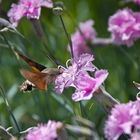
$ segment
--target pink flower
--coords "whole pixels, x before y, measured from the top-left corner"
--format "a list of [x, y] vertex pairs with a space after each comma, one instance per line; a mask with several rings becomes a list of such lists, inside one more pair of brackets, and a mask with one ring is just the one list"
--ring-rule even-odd
[[133, 2], [139, 5], [140, 5], [140, 0], [133, 0]]
[[80, 23], [80, 24], [77, 30], [74, 34], [71, 35], [71, 37], [73, 48], [74, 56], [76, 60], [82, 53], [90, 53], [91, 55], [91, 51], [88, 45], [89, 42], [90, 44], [90, 40], [91, 41], [96, 37], [96, 33], [93, 27], [92, 26], [94, 25], [94, 21], [92, 20], [87, 20], [86, 22]]
[[24, 6], [22, 5], [13, 4], [12, 3], [11, 8], [9, 11], [7, 15], [8, 15], [10, 21], [13, 25], [14, 26], [16, 27], [17, 26], [20, 19], [24, 16], [25, 10]]
[[109, 73], [105, 70], [97, 70], [95, 73], [95, 78], [91, 77], [86, 73], [79, 73], [79, 74], [75, 80], [76, 90], [74, 94], [73, 93], [72, 98], [74, 101], [87, 100], [88, 100], [92, 98], [93, 94], [97, 89], [98, 91], [98, 89], [105, 80], [107, 78], [108, 74]]
[[28, 140], [53, 140], [57, 139], [58, 135], [57, 130], [62, 128], [63, 126], [64, 125], [60, 122], [57, 122], [49, 120], [47, 124], [41, 124], [36, 127], [34, 127], [34, 128], [30, 130], [25, 139]]
[[108, 140], [116, 140], [123, 134], [129, 134], [131, 136], [133, 132], [131, 131], [134, 129], [138, 127], [139, 125], [140, 127], [140, 100], [135, 100], [137, 101], [126, 103], [128, 104], [121, 104], [117, 105], [112, 109], [111, 114], [106, 122], [105, 127], [105, 135]]
[[12, 4], [11, 8], [8, 13], [8, 17], [10, 18], [10, 22], [14, 24], [16, 27], [20, 19], [24, 16], [25, 16], [30, 19], [39, 19], [41, 11], [41, 7], [43, 6], [45, 7], [52, 8], [53, 6], [53, 4], [51, 0], [20, 0], [18, 4], [16, 5], [17, 4]]
[[114, 43], [115, 43], [119, 45], [123, 45], [132, 46], [135, 40], [137, 40], [140, 36], [140, 12], [133, 12], [132, 10], [125, 8], [127, 9], [119, 10], [114, 14], [114, 15], [109, 18], [109, 26], [108, 30], [112, 33], [112, 37], [114, 41]]
[[52, 4], [51, 0], [46, 0], [48, 1], [44, 0], [20, 0], [20, 4], [24, 6], [26, 10], [26, 13], [25, 11], [24, 16], [27, 16], [27, 18], [39, 19], [41, 10], [41, 6], [48, 7], [48, 8], [52, 8], [53, 5]]
[[93, 55], [87, 54], [82, 54], [79, 58], [79, 60], [70, 62], [73, 64], [69, 66], [63, 70], [63, 73], [58, 76], [57, 77], [55, 81], [55, 89], [57, 93], [62, 93], [64, 89], [64, 88], [72, 86], [73, 87], [75, 87], [74, 83], [75, 79], [79, 72], [86, 71], [94, 71], [95, 69], [94, 65], [91, 62], [94, 60]]
[[[63, 73], [58, 76], [57, 77], [55, 81], [55, 88], [57, 93], [62, 93], [64, 89], [65, 88], [69, 87], [73, 87], [76, 89], [72, 96], [72, 98], [74, 101], [87, 100], [91, 99], [93, 95], [93, 94], [101, 85], [107, 77], [108, 76], [108, 72], [105, 70], [96, 70], [95, 66], [92, 63], [92, 62], [94, 59], [92, 55], [88, 54], [83, 54], [77, 59], [72, 61], [70, 66], [65, 69], [64, 69]], [[95, 73], [95, 77], [91, 77], [88, 72]]]

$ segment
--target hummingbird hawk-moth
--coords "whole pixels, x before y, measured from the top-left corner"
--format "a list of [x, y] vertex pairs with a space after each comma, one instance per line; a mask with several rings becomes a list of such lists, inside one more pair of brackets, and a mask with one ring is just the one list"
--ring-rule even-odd
[[55, 80], [56, 76], [57, 76], [61, 73], [59, 69], [57, 68], [48, 68], [38, 63], [24, 55], [20, 52], [16, 50], [15, 51], [16, 55], [27, 63], [32, 69], [31, 71], [23, 69], [20, 70], [21, 75], [27, 80], [20, 86], [20, 90], [23, 91], [30, 91], [35, 87], [41, 90], [47, 90], [48, 84], [53, 83]]

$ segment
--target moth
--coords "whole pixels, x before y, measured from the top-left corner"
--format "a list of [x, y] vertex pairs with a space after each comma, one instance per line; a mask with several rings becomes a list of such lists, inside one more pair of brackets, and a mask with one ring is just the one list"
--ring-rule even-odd
[[31, 91], [33, 87], [34, 88], [37, 88], [41, 90], [47, 90], [48, 86], [48, 84], [49, 84], [54, 82], [56, 77], [60, 74], [61, 74], [61, 70], [57, 68], [48, 68], [36, 62], [28, 57], [24, 55], [20, 52], [16, 50], [15, 51], [16, 55], [23, 60], [31, 67], [31, 72], [30, 70], [22, 69], [20, 71], [21, 75], [27, 80], [20, 86], [20, 91]]

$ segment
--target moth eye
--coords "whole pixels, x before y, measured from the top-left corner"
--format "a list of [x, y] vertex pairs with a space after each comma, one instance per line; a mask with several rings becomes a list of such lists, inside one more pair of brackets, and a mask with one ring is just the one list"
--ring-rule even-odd
[[31, 91], [33, 87], [31, 86], [33, 85], [27, 85], [27, 91]]

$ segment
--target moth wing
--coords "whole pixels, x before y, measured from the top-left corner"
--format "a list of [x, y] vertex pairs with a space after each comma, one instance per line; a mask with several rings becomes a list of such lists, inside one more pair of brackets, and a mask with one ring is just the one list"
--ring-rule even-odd
[[47, 90], [48, 82], [47, 83], [48, 74], [46, 73], [39, 72], [35, 71], [31, 71], [25, 70], [21, 69], [23, 70], [20, 70], [20, 72], [24, 78], [28, 80], [35, 85], [38, 89], [43, 90]]
[[30, 66], [31, 66], [33, 70], [40, 71], [44, 70], [45, 69], [47, 68], [45, 66], [38, 63], [26, 56], [22, 54], [22, 53], [15, 49], [16, 50], [14, 50], [16, 55], [23, 60]]

